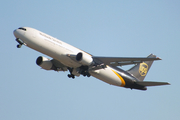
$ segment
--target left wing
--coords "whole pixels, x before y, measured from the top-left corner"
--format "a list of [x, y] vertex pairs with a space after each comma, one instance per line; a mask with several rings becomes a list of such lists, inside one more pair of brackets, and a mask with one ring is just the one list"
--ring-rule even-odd
[[57, 60], [56, 59], [52, 59], [51, 61], [53, 64], [54, 70], [57, 71], [67, 71], [68, 70], [67, 67], [68, 66], [66, 66]]
[[134, 64], [140, 63], [144, 61], [148, 61], [161, 60], [160, 58], [156, 57], [151, 57], [143, 58], [139, 57], [141, 58], [137, 57], [139, 58], [135, 57], [136, 58], [130, 57], [99, 57], [93, 56], [93, 58], [96, 62], [101, 63], [107, 65], [116, 66], [120, 66]]

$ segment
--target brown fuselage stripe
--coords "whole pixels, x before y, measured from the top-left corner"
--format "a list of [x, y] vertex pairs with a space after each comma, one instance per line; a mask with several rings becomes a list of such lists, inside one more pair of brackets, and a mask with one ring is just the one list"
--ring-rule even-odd
[[119, 86], [124, 87], [126, 83], [125, 82], [125, 81], [117, 72], [112, 69], [111, 69], [120, 79], [122, 83], [122, 84]]

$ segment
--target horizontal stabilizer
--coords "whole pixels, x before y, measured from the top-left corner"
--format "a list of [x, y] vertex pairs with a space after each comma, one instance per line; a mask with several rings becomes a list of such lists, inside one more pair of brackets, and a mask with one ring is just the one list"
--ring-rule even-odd
[[143, 81], [137, 81], [136, 84], [143, 86], [153, 86], [166, 85], [171, 85], [169, 83], [165, 82], [157, 82]]

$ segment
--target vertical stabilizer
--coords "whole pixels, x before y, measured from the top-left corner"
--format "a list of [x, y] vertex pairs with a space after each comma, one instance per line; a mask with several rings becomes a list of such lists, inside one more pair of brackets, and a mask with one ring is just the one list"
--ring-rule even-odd
[[[154, 61], [143, 61], [145, 62], [139, 63], [133, 67], [129, 70], [127, 71], [132, 74], [134, 74], [132, 75], [138, 79], [138, 80], [143, 81], [149, 70], [153, 62]], [[151, 54], [146, 58], [155, 58], [156, 56], [152, 54]]]

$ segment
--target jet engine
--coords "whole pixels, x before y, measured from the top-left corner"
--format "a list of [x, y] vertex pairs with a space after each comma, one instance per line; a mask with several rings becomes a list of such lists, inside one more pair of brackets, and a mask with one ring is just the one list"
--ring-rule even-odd
[[76, 59], [80, 64], [85, 65], [92, 65], [93, 63], [93, 59], [91, 55], [82, 53], [83, 52], [79, 52], [76, 56]]
[[46, 70], [53, 70], [53, 64], [50, 59], [49, 59], [45, 57], [40, 56], [40, 57], [37, 58], [36, 63], [36, 64]]

